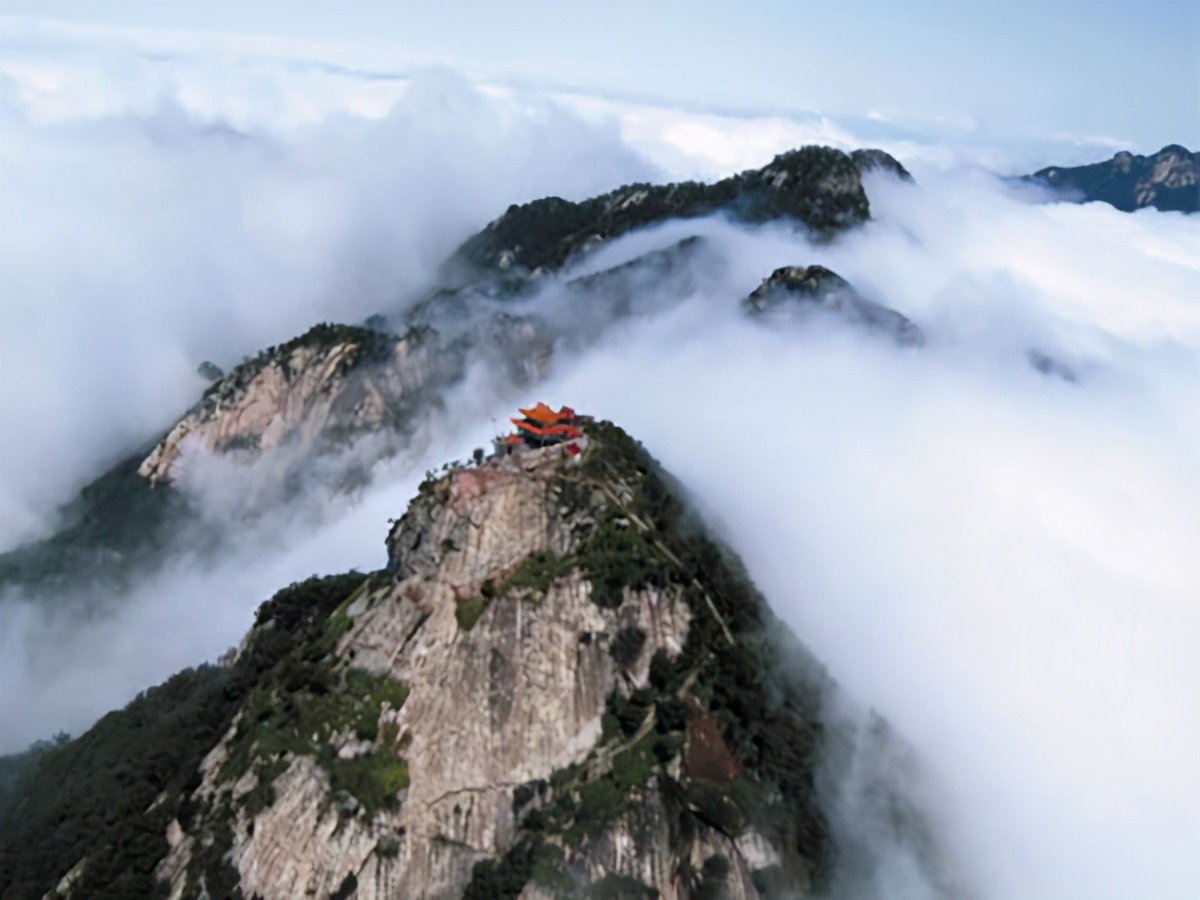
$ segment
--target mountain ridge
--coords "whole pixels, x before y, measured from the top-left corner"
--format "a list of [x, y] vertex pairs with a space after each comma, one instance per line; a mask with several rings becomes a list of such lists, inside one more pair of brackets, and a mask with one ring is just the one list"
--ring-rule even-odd
[[[674, 483], [642, 447], [610, 422], [588, 423], [586, 449], [575, 459], [560, 445], [499, 455], [427, 480], [387, 536], [388, 566], [380, 573], [311, 580], [280, 592], [259, 610], [255, 626], [222, 667], [176, 678], [178, 703], [142, 719], [145, 727], [169, 716], [187, 745], [147, 757], [149, 806], [100, 825], [80, 859], [81, 834], [63, 848], [53, 810], [30, 820], [18, 801], [0, 832], [19, 836], [0, 845], [0, 883], [21, 884], [4, 898], [40, 896], [52, 879], [58, 897], [115, 896], [135, 885], [175, 898], [211, 896], [382, 898], [401, 888], [411, 897], [584, 897], [741, 898], [807, 895], [828, 883], [836, 857], [829, 821], [819, 802], [815, 778], [827, 729], [823, 709], [834, 686], [820, 664], [793, 638], [780, 639], [780, 626], [734, 556], [709, 536]], [[919, 812], [897, 787], [885, 785], [910, 841], [936, 881], [939, 867]], [[92, 745], [125, 714], [112, 714], [77, 741], [46, 752], [39, 776], [51, 780], [75, 747]], [[40, 857], [57, 855], [40, 875], [27, 872], [20, 839], [35, 835]], [[87, 758], [74, 755], [75, 784], [87, 776]], [[197, 702], [205, 715], [187, 718]]]
[[[544, 376], [557, 336], [544, 319], [516, 310], [511, 301], [538, 288], [548, 275], [581, 260], [611, 238], [662, 220], [723, 213], [745, 222], [787, 221], [827, 238], [864, 222], [870, 211], [860, 173], [874, 168], [911, 181], [902, 165], [880, 150], [862, 150], [849, 154], [826, 147], [806, 147], [776, 156], [769, 165], [707, 185], [689, 182], [660, 186], [632, 184], [576, 205], [553, 198], [511, 208], [461, 245], [443, 267], [444, 281], [396, 323], [375, 317], [368, 327], [323, 323], [276, 347], [270, 347], [213, 382], [196, 403], [149, 450], [136, 469], [154, 491], [112, 470], [83, 490], [74, 516], [86, 523], [102, 517], [94, 499], [103, 485], [125, 484], [124, 494], [105, 492], [104, 529], [62, 529], [47, 539], [0, 554], [0, 590], [46, 597], [78, 585], [125, 586], [136, 571], [152, 569], [180, 549], [177, 538], [188, 525], [187, 553], [201, 558], [219, 551], [222, 531], [197, 526], [196, 501], [173, 483], [192, 452], [224, 454], [250, 463], [271, 453], [278, 460], [274, 495], [286, 498], [314, 458], [370, 436], [378, 439], [373, 454], [380, 459], [410, 445], [420, 427], [443, 406], [446, 392], [461, 381], [471, 363], [482, 362], [518, 391]], [[682, 263], [703, 258], [705, 243], [698, 238], [681, 241], [676, 252], [654, 251], [611, 270], [564, 280], [581, 322], [601, 328], [607, 320], [635, 314], [635, 299], [661, 288], [673, 296], [686, 296], [691, 279]]]
[[1200, 153], [1190, 151], [1181, 145], [1171, 144], [1150, 155], [1137, 155], [1127, 151], [1120, 151], [1109, 161], [1071, 167], [1049, 166], [1025, 177], [1023, 181], [1041, 184], [1052, 189], [1065, 199], [1081, 202], [1105, 202], [1122, 211], [1130, 212], [1149, 207], [1164, 211], [1197, 212], [1200, 208]]
[[461, 246], [444, 265], [447, 282], [461, 279], [464, 270], [472, 280], [484, 275], [517, 272], [535, 277], [537, 273], [556, 270], [599, 244], [646, 225], [669, 219], [686, 219], [721, 213], [748, 225], [788, 218], [809, 228], [817, 236], [828, 238], [869, 218], [869, 203], [860, 183], [863, 170], [879, 168], [912, 180], [903, 166], [881, 150], [857, 151], [853, 155], [827, 147], [809, 146], [779, 154], [763, 168], [746, 171], [711, 184], [681, 182], [660, 186], [639, 182], [576, 204], [553, 196], [521, 205], [514, 205]]

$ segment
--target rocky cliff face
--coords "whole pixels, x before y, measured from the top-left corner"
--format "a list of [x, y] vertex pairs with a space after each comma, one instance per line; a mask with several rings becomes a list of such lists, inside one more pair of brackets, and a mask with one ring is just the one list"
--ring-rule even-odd
[[158, 440], [89, 485], [64, 513], [65, 525], [55, 536], [0, 555], [0, 597], [10, 585], [29, 595], [48, 596], [85, 587], [124, 588], [137, 572], [148, 573], [174, 552], [204, 556], [222, 550], [222, 535], [204, 524], [195, 499], [203, 500], [202, 486], [178, 489], [199, 457], [220, 456], [247, 464], [270, 456], [266, 472], [280, 489], [263, 490], [265, 500], [256, 505], [257, 493], [249, 494], [230, 510], [240, 516], [258, 515], [265, 504], [285, 500], [315, 461], [347, 451], [364, 438], [374, 438], [372, 445], [347, 465], [344, 481], [353, 484], [371, 464], [409, 446], [415, 433], [439, 414], [446, 391], [460, 381], [471, 363], [489, 366], [505, 384], [517, 389], [543, 376], [550, 357], [552, 340], [536, 321], [489, 310], [450, 334], [417, 324], [398, 336], [349, 326], [319, 325], [285, 345], [265, 351], [210, 386], [199, 403]]
[[[81, 738], [42, 751], [17, 784], [0, 790], [0, 892], [6, 899], [128, 897], [378, 900], [385, 898], [666, 898], [670, 900], [800, 898], [852, 883], [854, 896], [877, 897], [872, 842], [845, 830], [827, 808], [831, 779], [852, 784], [854, 806], [874, 809], [869, 834], [894, 831], [929, 885], [942, 884], [936, 852], [919, 812], [874, 759], [894, 744], [879, 721], [860, 734], [829, 715], [842, 702], [819, 664], [776, 621], [734, 557], [706, 535], [667, 474], [619, 427], [588, 423], [582, 456], [572, 457], [560, 446], [503, 455], [429, 479], [387, 536], [388, 566], [369, 576], [352, 573], [294, 584], [260, 607], [255, 626], [221, 667], [185, 672], [103, 720]], [[834, 877], [837, 860], [853, 863], [852, 878]]]
[[1195, 212], [1200, 209], [1200, 153], [1192, 152], [1179, 145], [1169, 145], [1152, 156], [1135, 155], [1126, 151], [1118, 152], [1111, 161], [1075, 167], [1050, 167], [1040, 170], [1029, 177], [1061, 192], [1065, 198], [1080, 201], [1104, 201], [1123, 211], [1132, 211], [1146, 207], [1167, 211]]
[[[829, 862], [828, 830], [812, 791], [825, 680], [815, 665], [806, 684], [783, 679], [764, 633], [770, 614], [732, 560], [684, 521], [684, 509], [651, 461], [618, 428], [597, 424], [581, 462], [556, 447], [499, 457], [428, 483], [388, 537], [390, 568], [368, 580], [262, 676], [222, 741], [207, 754], [184, 816], [169, 824], [170, 851], [156, 868], [174, 898], [199, 897], [216, 884], [236, 885], [245, 897], [436, 898], [462, 897], [659, 896], [664, 898], [802, 896], [820, 880]], [[277, 626], [268, 614], [242, 649], [252, 656]]]
[[164, 436], [139, 465], [138, 473], [153, 485], [174, 482], [190, 451], [213, 453], [241, 452], [252, 456], [286, 448], [301, 457], [313, 452], [336, 449], [356, 438], [386, 430], [399, 437], [410, 431], [419, 408], [441, 387], [459, 375], [455, 356], [432, 330], [415, 328], [398, 337], [353, 327], [322, 325], [281, 347], [269, 349], [211, 386], [199, 404]]
[[419, 332], [395, 341], [366, 329], [332, 326], [319, 326], [285, 346], [269, 350], [213, 384], [198, 405], [163, 437], [139, 466], [137, 473], [154, 484], [173, 481], [190, 444], [209, 452], [269, 450], [288, 445], [309, 449], [319, 438], [330, 442], [338, 432], [366, 432], [400, 420], [399, 409], [411, 404], [411, 396], [424, 386], [435, 370], [427, 342]]

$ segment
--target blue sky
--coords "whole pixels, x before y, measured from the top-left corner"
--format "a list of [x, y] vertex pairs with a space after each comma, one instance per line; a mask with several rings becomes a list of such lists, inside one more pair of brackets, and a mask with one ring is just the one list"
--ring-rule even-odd
[[84, 23], [295, 38], [371, 46], [371, 60], [393, 60], [396, 67], [443, 63], [472, 75], [543, 84], [549, 82], [699, 105], [754, 110], [813, 110], [844, 115], [871, 115], [924, 130], [933, 127], [1008, 140], [1025, 135], [1073, 135], [1113, 138], [1145, 153], [1171, 142], [1200, 145], [1200, 4], [1194, 0], [1007, 2], [946, 0], [912, 3], [865, 0], [726, 3], [642, 2], [637, 3], [485, 2], [406, 3], [353, 0], [338, 3], [207, 0], [202, 3], [110, 2], [106, 0], [0, 0], [0, 13]]

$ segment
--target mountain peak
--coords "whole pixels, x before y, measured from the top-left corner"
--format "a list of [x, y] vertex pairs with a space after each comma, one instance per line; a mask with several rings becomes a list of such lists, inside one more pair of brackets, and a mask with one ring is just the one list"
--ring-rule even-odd
[[1103, 201], [1125, 212], [1150, 207], [1165, 211], [1195, 212], [1200, 209], [1200, 153], [1195, 153], [1178, 144], [1169, 144], [1151, 156], [1136, 155], [1128, 151], [1120, 151], [1109, 161], [1074, 167], [1047, 167], [1026, 178], [1055, 189], [1065, 199], [1080, 201]]
[[693, 218], [721, 213], [750, 224], [787, 218], [810, 229], [816, 236], [828, 238], [869, 218], [869, 205], [861, 183], [862, 170], [881, 168], [906, 177], [903, 167], [881, 150], [861, 151], [856, 156], [829, 147], [807, 146], [778, 154], [768, 165], [709, 184], [686, 182], [665, 185], [633, 184], [576, 204], [555, 196], [512, 207], [462, 245], [446, 265], [446, 280], [457, 285], [486, 275], [521, 275], [554, 270], [596, 245], [638, 228], [671, 218]]
[[[194, 778], [171, 788], [145, 816], [166, 826], [154, 870], [177, 898], [210, 895], [218, 888], [247, 897], [383, 897], [402, 883], [411, 898], [541, 896], [551, 883], [581, 891], [621, 884], [672, 898], [704, 882], [741, 899], [808, 889], [829, 866], [828, 828], [814, 796], [814, 764], [821, 730], [817, 716], [827, 681], [814, 663], [807, 681], [784, 678], [777, 650], [765, 635], [771, 614], [736, 562], [694, 523], [674, 485], [639, 445], [613, 424], [578, 419], [587, 435], [583, 453], [571, 453], [567, 442], [520, 447], [428, 479], [388, 536], [389, 567], [377, 574], [301, 585], [266, 604], [228, 669], [242, 685], [222, 736], [203, 755]], [[62, 895], [94, 889], [100, 868], [92, 854], [79, 861]], [[133, 851], [105, 846], [99, 834], [89, 853], [107, 852], [106, 872]], [[617, 852], [632, 841], [636, 856]]]
[[843, 278], [821, 265], [780, 267], [771, 273], [743, 302], [743, 308], [752, 316], [776, 315], [787, 312], [803, 316], [815, 313], [831, 314], [866, 330], [885, 334], [901, 345], [918, 346], [924, 342], [924, 334], [918, 326], [899, 312], [864, 298]]

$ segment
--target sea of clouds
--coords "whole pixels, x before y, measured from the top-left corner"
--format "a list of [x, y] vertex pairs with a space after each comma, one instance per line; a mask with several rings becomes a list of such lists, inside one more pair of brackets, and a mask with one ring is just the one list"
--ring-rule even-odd
[[[858, 704], [879, 710], [912, 746], [938, 786], [931, 808], [942, 842], [975, 896], [987, 898], [1182, 898], [1200, 895], [1195, 852], [1200, 836], [1200, 384], [1200, 219], [1147, 210], [1129, 216], [1102, 205], [1041, 204], [991, 175], [1077, 160], [1087, 147], [990, 146], [841, 124], [822, 117], [741, 116], [472, 82], [447, 71], [361, 72], [314, 57], [314, 48], [187, 42], [176, 36], [84, 32], [12, 22], [0, 74], [0, 185], [8, 210], [0, 250], [0, 550], [53, 528], [53, 510], [107, 465], [168, 428], [205, 386], [194, 370], [202, 358], [227, 366], [320, 320], [353, 321], [414, 302], [455, 245], [510, 204], [551, 193], [577, 199], [633, 180], [725, 176], [801, 143], [884, 146], [916, 173], [919, 187], [871, 177], [872, 222], [829, 245], [813, 245], [788, 228], [738, 229], [720, 221], [663, 226], [613, 244], [595, 268], [702, 232], [720, 261], [689, 296], [655, 304], [560, 355], [540, 397], [618, 421], [663, 461], [745, 563], [772, 604]], [[461, 389], [463, 415], [380, 472], [374, 487], [303, 521], [272, 520], [215, 571], [177, 565], [135, 588], [116, 614], [82, 622], [13, 601], [0, 606], [0, 750], [13, 750], [63, 727], [74, 732], [182, 666], [213, 658], [240, 638], [260, 600], [297, 577], [381, 565], [388, 518], [399, 516], [423, 472], [486, 442], [510, 398], [480, 377]], [[925, 346], [906, 349], [831, 321], [751, 323], [736, 304], [777, 265], [821, 263], [922, 326]], [[885, 870], [887, 895], [924, 897], [929, 887], [900, 864]], [[1038, 372], [1028, 362], [1031, 349], [1054, 358], [1074, 380]], [[533, 303], [550, 312], [563, 296], [553, 283]]]

